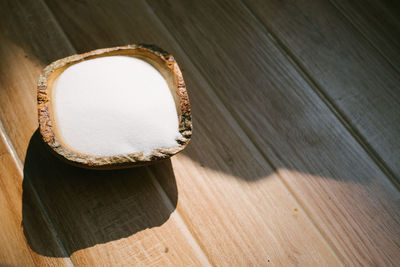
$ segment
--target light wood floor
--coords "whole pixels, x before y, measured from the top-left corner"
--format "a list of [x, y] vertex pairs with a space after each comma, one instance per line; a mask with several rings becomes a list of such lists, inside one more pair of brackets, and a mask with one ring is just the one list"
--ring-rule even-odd
[[[394, 1], [386, 0], [243, 0], [200, 0], [58, 1], [46, 0], [9, 0], [0, 2], [0, 264], [15, 266], [165, 266], [292, 266], [400, 266], [400, 9]], [[148, 167], [116, 171], [89, 171], [69, 166], [54, 158], [41, 141], [37, 128], [36, 85], [42, 68], [56, 59], [93, 49], [133, 43], [156, 44], [174, 55], [181, 67], [188, 87], [194, 119], [194, 136], [187, 149], [167, 162]]]

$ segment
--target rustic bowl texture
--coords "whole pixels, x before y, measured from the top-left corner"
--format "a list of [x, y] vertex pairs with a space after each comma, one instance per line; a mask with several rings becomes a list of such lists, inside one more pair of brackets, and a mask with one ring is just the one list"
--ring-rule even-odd
[[[39, 123], [40, 132], [45, 142], [57, 156], [71, 164], [81, 167], [96, 169], [114, 169], [147, 165], [157, 161], [169, 158], [184, 149], [189, 142], [192, 134], [192, 122], [190, 105], [185, 83], [180, 69], [173, 56], [161, 49], [153, 45], [139, 44], [141, 45], [131, 45], [94, 50], [83, 54], [73, 55], [56, 61], [45, 67], [39, 79], [37, 95]], [[99, 57], [110, 56], [115, 55], [127, 55], [136, 57], [147, 61], [160, 71], [166, 80], [173, 96], [179, 118], [179, 130], [182, 136], [177, 142], [177, 145], [172, 147], [155, 149], [149, 155], [145, 155], [141, 152], [122, 155], [110, 156], [99, 156], [83, 154], [70, 148], [62, 139], [58, 133], [52, 110], [51, 95], [52, 84], [59, 75], [67, 68], [72, 65], [82, 61]]]

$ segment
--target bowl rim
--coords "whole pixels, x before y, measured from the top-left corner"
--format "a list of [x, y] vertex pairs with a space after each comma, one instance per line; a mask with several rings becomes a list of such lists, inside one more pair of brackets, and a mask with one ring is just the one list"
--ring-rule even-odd
[[[58, 156], [73, 165], [86, 168], [97, 169], [114, 169], [147, 165], [160, 160], [166, 159], [176, 154], [184, 149], [190, 141], [192, 134], [192, 121], [190, 104], [186, 86], [180, 69], [174, 57], [162, 49], [154, 45], [142, 44], [131, 44], [129, 45], [98, 49], [81, 54], [72, 55], [55, 61], [44, 68], [40, 76], [37, 88], [37, 96], [39, 128], [43, 140], [51, 149]], [[182, 137], [177, 141], [177, 145], [169, 148], [160, 148], [152, 150], [149, 154], [145, 155], [141, 152], [111, 156], [100, 156], [85, 154], [75, 151], [62, 144], [63, 143], [57, 136], [51, 105], [51, 84], [49, 84], [49, 80], [56, 71], [60, 73], [69, 66], [88, 59], [113, 55], [138, 55], [143, 59], [150, 56], [161, 60], [160, 62], [169, 69], [173, 76], [173, 89], [169, 84], [170, 90], [176, 90], [177, 99], [174, 97], [179, 119], [179, 131]]]

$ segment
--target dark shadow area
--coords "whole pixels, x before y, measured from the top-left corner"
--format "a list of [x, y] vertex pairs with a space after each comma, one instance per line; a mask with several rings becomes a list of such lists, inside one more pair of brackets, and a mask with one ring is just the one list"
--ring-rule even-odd
[[[45, 10], [46, 16], [41, 16], [40, 4], [22, 4], [18, 1], [10, 1], [6, 6], [16, 17], [10, 15], [0, 19], [9, 27], [6, 36], [8, 40], [22, 48], [44, 65], [54, 60], [70, 55], [71, 51], [67, 37], [77, 52], [81, 53], [95, 49], [135, 43], [154, 43], [175, 55], [182, 69], [188, 88], [191, 102], [194, 125], [194, 133], [191, 143], [182, 153], [203, 167], [213, 169], [250, 182], [268, 177], [273, 171], [270, 165], [264, 168], [257, 160], [253, 159], [249, 146], [239, 135], [220, 111], [217, 106], [204, 91], [203, 84], [196, 69], [184, 60], [180, 61], [181, 51], [170, 41], [171, 37], [162, 28], [150, 11], [142, 12], [148, 8], [142, 1], [117, 3], [104, 1], [100, 3], [90, 0], [83, 0], [73, 3], [57, 1], [45, 1], [49, 9], [57, 19], [65, 35], [55, 26], [55, 22], [44, 18], [50, 14]], [[296, 113], [288, 113], [280, 100], [287, 96], [277, 94], [277, 90], [270, 86], [269, 76], [264, 76], [257, 84], [264, 92], [257, 101], [265, 101], [265, 110], [260, 110], [259, 121], [253, 122], [254, 130], [261, 129], [258, 133], [248, 131], [253, 143], [257, 144], [261, 153], [273, 164], [276, 169], [283, 168], [353, 183], [368, 184], [371, 177], [345, 171], [341, 171], [343, 165], [348, 169], [349, 161], [342, 154], [349, 154], [349, 150], [341, 143], [342, 147], [337, 147], [331, 138], [341, 138], [331, 134], [333, 124], [321, 124], [320, 128], [306, 127], [310, 111], [304, 109], [302, 102], [285, 99]], [[235, 76], [233, 72], [227, 71], [220, 79]], [[22, 17], [29, 17], [33, 23], [22, 24]], [[227, 107], [236, 105], [221, 97]], [[244, 119], [237, 115], [236, 120], [243, 123]], [[218, 86], [210, 82], [209, 86], [215, 86], [214, 90], [218, 91]], [[204, 62], [212, 62], [211, 54]], [[316, 116], [315, 120], [322, 120], [326, 114], [320, 117]], [[242, 112], [248, 119], [252, 116]], [[247, 125], [241, 125], [245, 131]], [[213, 66], [202, 66], [206, 69]], [[256, 101], [254, 97], [248, 101]]]
[[[30, 86], [15, 81], [33, 80], [39, 69], [52, 61], [73, 54], [75, 49], [79, 54], [94, 49], [136, 43], [156, 44], [174, 55], [182, 68], [188, 87], [194, 121], [194, 133], [191, 143], [174, 161], [179, 182], [184, 181], [184, 189], [189, 195], [194, 184], [205, 186], [198, 194], [194, 189], [188, 207], [205, 204], [228, 209], [228, 220], [234, 220], [246, 205], [237, 207], [234, 203], [212, 202], [214, 198], [243, 200], [249, 202], [249, 209], [254, 215], [258, 211], [268, 219], [274, 216], [293, 216], [288, 211], [273, 209], [265, 213], [261, 208], [293, 202], [306, 209], [305, 224], [315, 224], [318, 239], [333, 234], [327, 245], [355, 246], [357, 254], [363, 241], [380, 241], [379, 234], [392, 234], [397, 217], [390, 210], [388, 203], [396, 197], [380, 171], [347, 130], [319, 98], [310, 90], [308, 78], [298, 74], [290, 60], [279, 61], [265, 48], [267, 37], [252, 30], [258, 28], [235, 23], [246, 17], [228, 17], [235, 9], [223, 13], [209, 6], [204, 8], [188, 8], [200, 2], [188, 2], [187, 12], [172, 12], [181, 6], [171, 1], [45, 1], [49, 10], [39, 1], [0, 1], [0, 10], [4, 10], [0, 19], [0, 92], [5, 92], [3, 112], [12, 141], [24, 142], [14, 137], [18, 131], [27, 131], [23, 126], [28, 120], [17, 113], [6, 113], [11, 106], [26, 108], [25, 94], [34, 93], [36, 82]], [[147, 228], [159, 226], [166, 222], [177, 203], [178, 193], [171, 162], [167, 161], [150, 167], [113, 171], [91, 171], [70, 166], [56, 158], [48, 151], [36, 131], [31, 139], [25, 159], [22, 209], [24, 234], [32, 250], [40, 255], [63, 257], [81, 249], [128, 237]], [[305, 176], [287, 175], [284, 186], [293, 187], [276, 195], [273, 187], [266, 183], [276, 169], [287, 169]], [[152, 172], [171, 201], [173, 208], [167, 208], [148, 171]], [[291, 232], [281, 232], [276, 223], [266, 224], [280, 240], [290, 239]], [[356, 236], [355, 242], [338, 239], [334, 234], [341, 232]], [[203, 225], [194, 225], [193, 237], [201, 239]], [[239, 236], [233, 242], [244, 240], [245, 244], [235, 244], [245, 249], [253, 245], [251, 238], [246, 241]], [[252, 192], [267, 196], [265, 204], [253, 197]], [[218, 23], [225, 13], [232, 25]], [[8, 82], [13, 73], [19, 73], [12, 85]], [[238, 221], [238, 230], [247, 230], [241, 226], [252, 225]], [[198, 214], [187, 219], [197, 224]], [[249, 39], [239, 33], [250, 31]], [[219, 30], [219, 34], [212, 35], [214, 27]], [[390, 238], [383, 235], [381, 244]], [[255, 182], [250, 189], [246, 183]], [[66, 253], [58, 245], [63, 243]], [[29, 61], [35, 62], [36, 70], [32, 66]], [[218, 222], [218, 217], [209, 220]], [[296, 251], [290, 246], [287, 251]]]
[[[57, 233], [60, 240], [69, 255], [78, 250], [130, 236], [144, 229], [159, 226], [166, 222], [172, 212], [164, 202], [154, 184], [154, 179], [149, 172], [161, 172], [168, 185], [168, 195], [175, 210], [178, 196], [174, 174], [169, 160], [152, 166], [120, 170], [96, 171], [77, 168], [63, 162], [54, 156], [48, 149], [41, 139], [38, 129], [32, 137], [27, 151], [24, 168], [22, 211], [24, 233], [29, 244], [33, 251], [42, 255], [57, 257], [65, 256], [57, 246], [49, 229], [53, 228]], [[41, 210], [40, 205], [44, 208], [53, 225], [49, 227]], [[34, 196], [36, 193], [42, 203], [37, 202]]]
[[[47, 13], [44, 7], [39, 2], [35, 1], [15, 0], [17, 1], [0, 1], [0, 10], [2, 10], [0, 18], [0, 41], [8, 40], [23, 49], [25, 57], [29, 59], [36, 59], [46, 65], [60, 58], [69, 56], [72, 51], [68, 51], [68, 49], [60, 49], [60, 47], [67, 47], [63, 38], [54, 38], [59, 35], [59, 30], [54, 23], [50, 21]], [[0, 67], [8, 68], [10, 64], [4, 58], [11, 58], [16, 55], [7, 53], [9, 43], [0, 42], [0, 52], [5, 53], [0, 55]], [[43, 12], [47, 15], [42, 16]]]

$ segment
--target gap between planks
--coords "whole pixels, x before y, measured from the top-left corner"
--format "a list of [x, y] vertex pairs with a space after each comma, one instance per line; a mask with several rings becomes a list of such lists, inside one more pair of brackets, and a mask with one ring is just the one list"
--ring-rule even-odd
[[[70, 266], [74, 266], [74, 265], [67, 252], [59, 237], [51, 220], [46, 211], [40, 198], [32, 184], [29, 181], [29, 186], [31, 187], [34, 197], [39, 205], [39, 208], [42, 210], [46, 220], [50, 227], [50, 231], [55, 238], [63, 254]], [[14, 161], [16, 165], [21, 178], [24, 179], [23, 166], [21, 159], [17, 155], [16, 151], [10, 139], [7, 134], [3, 125], [2, 121], [0, 119], [0, 135], [3, 140], [8, 151]]]
[[[220, 97], [211, 88], [211, 92], [206, 92], [212, 94], [211, 96], [219, 106], [222, 106], [222, 109], [226, 111], [225, 114], [232, 118], [226, 118], [232, 123], [233, 128], [237, 129], [241, 132], [237, 134], [243, 140], [245, 144], [254, 148], [262, 157], [277, 175], [280, 181], [289, 193], [294, 200], [299, 206], [304, 211], [306, 219], [310, 224], [314, 230], [321, 239], [338, 262], [343, 266], [343, 257], [338, 250], [334, 245], [329, 238], [327, 238], [317, 225], [312, 219], [309, 211], [304, 204], [297, 196], [290, 187], [284, 180], [277, 169], [272, 163], [265, 153], [258, 147], [250, 135], [246, 133], [246, 128], [236, 117], [234, 113], [230, 111], [228, 107]], [[148, 8], [148, 9], [159, 25], [160, 28], [172, 36], [168, 29], [163, 25], [159, 18], [154, 12], [151, 6], [147, 2], [146, 0], [142, 0]], [[174, 44], [190, 61], [190, 58], [183, 48], [174, 40]], [[194, 66], [198, 73], [202, 73], [196, 63], [191, 61], [192, 65]], [[201, 79], [206, 81], [206, 84], [210, 84], [205, 77], [201, 74]]]
[[[195, 252], [203, 266], [211, 266], [207, 256], [201, 248], [184, 221], [176, 209], [176, 221], [178, 226], [180, 226], [180, 230], [187, 240]], [[67, 35], [50, 9], [44, 1], [40, 0], [56, 27], [65, 40], [65, 42], [69, 49], [75, 53], [77, 52]], [[165, 191], [158, 182], [151, 171], [152, 170], [147, 169], [147, 171], [151, 177], [152, 183], [155, 187], [163, 201], [165, 207], [172, 212], [173, 208], [171, 201], [165, 192]], [[61, 243], [61, 241], [58, 237], [56, 230], [53, 225], [51, 219], [48, 215], [33, 185], [31, 185], [35, 195], [38, 198], [40, 206], [49, 222], [56, 237], [58, 242]], [[22, 164], [20, 160], [16, 155], [15, 149], [13, 147], [9, 139], [7, 143], [14, 152], [13, 153], [16, 161], [19, 161], [19, 166], [21, 174], [22, 172]], [[61, 247], [66, 254], [67, 255], [66, 251], [62, 243]], [[68, 257], [73, 267], [74, 266], [72, 260]]]
[[[266, 27], [249, 9], [241, 0], [240, 2], [250, 14], [262, 27], [272, 41], [274, 41], [275, 45], [289, 60], [302, 77], [310, 84], [312, 89], [335, 116], [344, 126], [373, 160], [385, 174], [388, 177], [391, 173], [385, 165], [382, 166], [378, 163], [382, 162], [378, 156], [375, 157], [370, 153], [375, 154], [375, 153], [351, 125], [341, 111], [336, 108], [322, 91], [314, 80], [309, 75], [299, 63], [294, 60], [293, 56]], [[284, 182], [279, 172], [276, 168], [262, 151], [246, 133], [245, 128], [239, 122], [232, 112], [229, 112], [229, 110], [219, 96], [213, 94], [218, 103], [226, 109], [228, 114], [233, 117], [233, 122], [245, 135], [246, 143], [256, 148], [256, 149], [270, 166], [274, 170], [285, 187], [299, 205], [305, 212], [307, 219], [335, 257], [341, 262], [337, 248], [326, 238], [309, 215], [309, 211], [305, 208], [304, 204], [297, 197], [286, 182]], [[183, 226], [184, 235], [188, 238], [189, 243], [191, 243], [193, 248], [201, 257], [202, 262], [206, 262], [209, 264], [208, 260], [206, 256], [191, 233], [184, 221], [178, 213], [178, 224]], [[153, 173], [149, 170], [148, 170], [152, 178], [152, 182], [162, 198], [165, 206], [169, 209], [171, 209], [171, 203], [164, 190], [156, 180]], [[47, 4], [42, 1], [48, 11], [60, 32], [66, 40], [67, 45], [71, 48], [72, 51], [76, 51], [69, 39], [52, 12], [47, 6]], [[153, 16], [164, 31], [169, 32], [160, 21], [158, 17], [145, 0], [144, 2]], [[181, 46], [177, 45], [182, 52], [189, 58]], [[398, 190], [399, 186], [393, 182], [393, 180], [389, 178], [395, 185]], [[195, 63], [191, 62], [197, 70], [198, 68]], [[386, 169], [390, 174], [386, 173]], [[243, 139], [243, 135], [240, 135]]]
[[19, 170], [20, 177], [23, 177], [23, 165], [19, 157], [18, 156], [16, 151], [9, 137], [8, 136], [1, 120], [0, 121], [0, 133], [1, 137], [4, 141], [7, 148], [12, 158], [15, 162], [17, 166], [18, 172]]
[[[175, 213], [176, 215], [175, 220], [177, 224], [180, 228], [181, 232], [186, 238], [188, 242], [191, 246], [199, 258], [199, 260], [203, 266], [212, 266], [207, 256], [204, 252], [202, 248], [200, 247], [199, 243], [195, 237], [190, 231], [183, 219], [180, 215], [176, 209]], [[172, 213], [175, 209], [171, 201], [151, 170], [146, 166], [146, 170], [150, 177], [152, 182], [163, 201], [167, 209]]]
[[[336, 8], [339, 12], [345, 19], [345, 20], [349, 22], [349, 23], [356, 31], [360, 33], [363, 38], [383, 57], [396, 72], [400, 73], [400, 71], [392, 62], [382, 51], [378, 46], [376, 46], [374, 42], [367, 37], [367, 36], [354, 22], [346, 13], [343, 8], [342, 8], [333, 0], [328, 0], [334, 8]], [[398, 188], [400, 191], [399, 187]]]
[[[352, 124], [346, 115], [336, 106], [332, 100], [324, 91], [315, 79], [310, 75], [306, 69], [296, 58], [293, 54], [279, 39], [252, 11], [242, 0], [238, 0], [244, 8], [254, 19], [261, 27], [266, 34], [267, 37], [273, 42], [275, 46], [288, 60], [300, 75], [309, 85], [312, 90], [334, 115], [355, 140], [378, 167], [397, 190], [400, 192], [400, 178], [395, 175], [385, 163], [376, 151], [371, 146], [368, 142]], [[390, 66], [394, 67], [391, 62]], [[354, 27], [359, 32], [358, 28]], [[348, 20], [346, 16], [343, 17]], [[388, 58], [384, 57], [386, 61]], [[382, 53], [378, 50], [379, 54]], [[341, 13], [340, 9], [338, 13]], [[365, 39], [367, 38], [363, 35]]]

